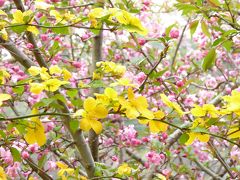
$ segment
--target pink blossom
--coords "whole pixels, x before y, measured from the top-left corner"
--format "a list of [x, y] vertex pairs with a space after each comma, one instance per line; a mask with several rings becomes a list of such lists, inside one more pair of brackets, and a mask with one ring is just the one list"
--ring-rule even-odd
[[28, 159], [29, 157], [29, 153], [25, 151], [23, 151], [21, 156], [22, 156], [23, 159]]
[[172, 29], [170, 32], [170, 37], [174, 39], [177, 39], [179, 36], [179, 30], [176, 29]]
[[51, 172], [51, 170], [55, 170], [57, 166], [55, 161], [47, 161], [47, 167]]
[[0, 0], [0, 7], [2, 7], [4, 5], [5, 1], [6, 0]]
[[31, 50], [32, 49], [34, 48], [33, 44], [29, 43], [27, 43], [26, 47]]
[[36, 144], [32, 144], [28, 146], [27, 151], [28, 149], [31, 153], [35, 153], [39, 148], [39, 146], [35, 143]]
[[48, 35], [46, 34], [41, 34], [40, 37], [42, 41], [48, 41]]
[[234, 145], [231, 150], [230, 155], [230, 156], [232, 159], [237, 161], [240, 162], [240, 149], [235, 145]]
[[110, 158], [114, 161], [118, 161], [118, 157], [114, 155], [115, 156], [113, 156]]

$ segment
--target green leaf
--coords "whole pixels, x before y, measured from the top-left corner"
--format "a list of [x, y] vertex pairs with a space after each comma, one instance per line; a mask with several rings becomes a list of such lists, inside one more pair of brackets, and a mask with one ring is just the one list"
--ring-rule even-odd
[[198, 20], [194, 20], [196, 21], [191, 22], [189, 27], [190, 29], [190, 30], [191, 35], [192, 37], [195, 32], [198, 26], [199, 21]]
[[64, 96], [60, 94], [57, 94], [53, 96], [52, 99], [58, 100], [64, 102], [62, 103], [66, 103], [66, 100]]
[[38, 166], [40, 169], [43, 168], [43, 167], [45, 164], [47, 160], [47, 155], [46, 154], [42, 156], [38, 162]]
[[220, 6], [221, 5], [219, 1], [217, 0], [208, 0], [211, 5], [216, 6]]
[[217, 121], [218, 123], [218, 118], [210, 118], [206, 123], [206, 125], [210, 126], [216, 123]]
[[75, 99], [73, 98], [77, 97], [78, 93], [78, 90], [76, 89], [72, 89], [74, 90], [69, 90], [65, 93], [72, 99]]
[[178, 10], [182, 10], [182, 14], [185, 15], [186, 15], [192, 12], [193, 11], [199, 10], [198, 9], [198, 8], [191, 4], [187, 4], [179, 3], [175, 5]]
[[203, 127], [197, 127], [191, 130], [193, 132], [202, 133], [200, 132], [204, 133], [208, 133], [207, 129]]
[[96, 88], [105, 87], [105, 85], [102, 80], [95, 80], [91, 82], [90, 81], [89, 86], [91, 86], [92, 88]]
[[229, 30], [225, 32], [224, 32], [222, 36], [225, 37], [232, 34], [237, 33], [239, 32], [236, 30]]
[[75, 133], [78, 128], [79, 130], [79, 121], [75, 120], [71, 120], [70, 123], [70, 128], [73, 133]]
[[208, 37], [211, 37], [211, 35], [208, 29], [208, 28], [207, 24], [203, 21], [201, 23], [202, 32]]
[[[70, 34], [69, 31], [69, 27], [57, 27], [59, 28], [55, 27], [57, 28], [52, 28], [52, 31], [57, 34], [65, 35], [69, 35]], [[58, 24], [55, 26], [64, 26], [62, 24]]]
[[[21, 25], [17, 24], [13, 24], [12, 28], [11, 26], [12, 31], [14, 31], [14, 32], [19, 34], [25, 31], [26, 31], [27, 27], [28, 26], [23, 24]], [[17, 26], [14, 26], [15, 25]]]
[[24, 91], [24, 86], [18, 86], [13, 88], [13, 92], [17, 93], [18, 95], [22, 95]]
[[215, 48], [212, 48], [208, 53], [206, 57], [204, 59], [202, 63], [202, 67], [203, 71], [206, 71], [214, 65], [216, 58], [216, 52]]
[[0, 138], [4, 138], [5, 140], [6, 136], [6, 135], [4, 131], [2, 130], [0, 130]]
[[229, 52], [230, 52], [232, 48], [233, 42], [230, 40], [228, 40], [224, 42], [223, 41], [222, 46]]
[[212, 46], [213, 47], [217, 46], [218, 45], [225, 40], [225, 39], [221, 37], [221, 38], [216, 39], [213, 43]]
[[21, 162], [21, 155], [19, 151], [15, 148], [13, 146], [12, 148], [11, 146], [10, 151], [13, 157], [14, 162], [19, 161], [17, 162]]
[[179, 143], [182, 145], [186, 143], [188, 141], [189, 137], [190, 136], [186, 133], [184, 133], [180, 136], [179, 141]]
[[176, 26], [175, 22], [174, 24], [171, 25], [167, 27], [165, 31], [166, 37], [169, 37], [169, 34], [171, 30], [174, 26]]

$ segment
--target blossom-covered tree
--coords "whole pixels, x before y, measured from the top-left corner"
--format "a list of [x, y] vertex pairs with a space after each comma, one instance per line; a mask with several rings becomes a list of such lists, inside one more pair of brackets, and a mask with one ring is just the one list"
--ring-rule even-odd
[[97, 0], [93, 1], [57, 0], [0, 0], [0, 127], [0, 179], [83, 179], [147, 179], [240, 179], [240, 89], [239, 85], [240, 59], [239, 47], [240, 37], [240, 2], [236, 0], [184, 0], [168, 1], [146, 0], [137, 1], [133, 0]]

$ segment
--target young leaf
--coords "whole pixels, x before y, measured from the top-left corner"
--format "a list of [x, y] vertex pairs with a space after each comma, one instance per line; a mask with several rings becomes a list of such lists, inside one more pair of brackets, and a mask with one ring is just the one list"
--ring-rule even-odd
[[181, 135], [179, 139], [179, 143], [182, 145], [186, 143], [184, 142], [187, 142], [189, 138], [189, 135], [186, 133], [185, 133]]
[[202, 63], [202, 68], [205, 72], [206, 71], [210, 68], [212, 67], [215, 62], [216, 58], [216, 52], [215, 48], [212, 48], [208, 53], [206, 57], [204, 59]]
[[18, 161], [19, 163], [21, 160], [21, 154], [20, 153], [16, 148], [12, 147], [11, 146], [10, 151], [13, 157], [14, 162]]
[[199, 21], [197, 20], [193, 21], [191, 24], [190, 22], [190, 27], [189, 25], [191, 36], [195, 33], [195, 32], [198, 26]]
[[208, 28], [207, 24], [203, 21], [201, 23], [202, 32], [208, 37], [212, 36], [211, 35], [208, 29]]

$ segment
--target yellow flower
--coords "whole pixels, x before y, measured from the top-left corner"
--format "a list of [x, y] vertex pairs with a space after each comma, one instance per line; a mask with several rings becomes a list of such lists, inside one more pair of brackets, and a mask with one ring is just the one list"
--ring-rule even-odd
[[154, 119], [149, 119], [139, 120], [139, 123], [142, 124], [147, 124], [148, 122], [149, 126], [150, 132], [155, 133], [159, 133], [160, 131], [163, 132], [167, 131], [168, 126], [167, 124], [160, 121], [157, 121], [163, 119], [165, 115], [164, 112], [163, 112], [159, 110], [159, 111], [154, 112], [155, 119], [153, 120]]
[[48, 73], [48, 71], [47, 73], [48, 69], [44, 67], [41, 68], [36, 66], [31, 66], [28, 70], [28, 71], [32, 76], [36, 76], [40, 74], [40, 76], [42, 80], [46, 80], [50, 78], [51, 77]]
[[45, 85], [45, 90], [53, 92], [57, 91], [61, 85], [67, 84], [70, 82], [65, 81], [61, 81], [57, 79], [53, 78], [54, 79], [45, 80], [47, 81], [43, 82], [44, 87]]
[[[39, 118], [40, 117], [32, 117], [29, 122], [27, 128], [27, 132], [24, 137], [26, 141], [28, 144], [32, 144], [36, 143], [40, 146], [44, 145], [46, 142], [46, 136], [44, 132], [44, 127], [41, 122]], [[37, 114], [39, 113], [37, 109], [33, 109], [32, 112], [32, 114]]]
[[57, 165], [60, 169], [57, 174], [59, 174], [57, 175], [63, 179], [61, 180], [67, 180], [67, 176], [66, 178], [65, 174], [72, 175], [74, 174], [74, 169], [72, 168], [70, 168], [65, 164], [59, 161], [55, 163], [57, 164]]
[[232, 90], [231, 96], [224, 96], [223, 98], [225, 102], [226, 100], [227, 105], [226, 103], [226, 110], [232, 112], [233, 112], [240, 116], [240, 92], [236, 90], [234, 90], [233, 92]]
[[210, 116], [214, 118], [218, 117], [219, 112], [217, 110], [213, 104], [204, 104], [202, 107], [197, 105], [195, 105], [195, 107], [191, 109], [191, 111], [192, 115], [197, 117], [201, 117], [205, 116], [209, 114]]
[[6, 42], [8, 39], [8, 34], [5, 28], [4, 28], [0, 31], [0, 35]]
[[120, 107], [119, 106], [118, 99], [118, 94], [114, 89], [107, 87], [106, 89], [105, 87], [104, 94], [100, 94], [96, 93], [94, 94], [99, 102], [100, 102], [106, 106], [112, 105], [111, 106], [111, 107], [116, 108]]
[[119, 9], [115, 8], [110, 9], [110, 11], [111, 13], [112, 11], [112, 17], [115, 17], [118, 21], [120, 23], [123, 25], [124, 25], [124, 29], [128, 30], [130, 32], [136, 32], [141, 35], [147, 35], [148, 31], [147, 29], [143, 27], [140, 20], [132, 15], [132, 14], [124, 10]]
[[61, 74], [62, 72], [62, 70], [58, 67], [60, 66], [54, 65], [50, 67], [49, 70], [49, 71], [51, 75], [56, 74]]
[[91, 97], [90, 97], [85, 100], [83, 105], [84, 109], [79, 110], [73, 115], [78, 116], [82, 116], [82, 118], [80, 121], [80, 129], [85, 130], [83, 131], [88, 131], [92, 128], [95, 132], [96, 134], [100, 134], [102, 131], [102, 123], [97, 120], [100, 119], [107, 117], [108, 113], [108, 111], [106, 107], [101, 103], [98, 102], [98, 101]]
[[62, 14], [59, 12], [55, 10], [51, 10], [50, 12], [50, 16], [54, 16], [56, 20], [56, 23], [59, 23], [64, 24], [68, 22], [66, 21], [71, 21], [75, 19], [75, 15], [71, 14], [69, 11], [66, 13]]
[[[34, 19], [33, 12], [30, 10], [22, 12], [23, 11], [18, 10], [13, 13], [13, 17], [12, 24], [25, 24], [32, 23]], [[31, 32], [36, 35], [40, 33], [39, 32], [38, 29], [34, 26], [28, 26], [27, 29], [27, 31]]]
[[115, 80], [118, 82], [111, 83], [110, 86], [114, 87], [115, 86], [126, 86], [135, 87], [135, 85], [130, 83], [130, 80], [126, 78], [123, 78]]
[[228, 138], [232, 139], [239, 138], [240, 138], [240, 128], [238, 127], [234, 127], [236, 128], [231, 128], [228, 133]]
[[[209, 134], [205, 134], [200, 132], [190, 132], [188, 133], [189, 137], [188, 141], [184, 144], [189, 145], [193, 143], [195, 139], [197, 139], [202, 142], [208, 142], [210, 138], [210, 135]], [[203, 128], [204, 128], [205, 124], [205, 122], [202, 118], [198, 118], [196, 119], [195, 119], [190, 129], [194, 129], [193, 130], [198, 127]]]
[[195, 141], [193, 140], [197, 139], [202, 142], [208, 142], [210, 138], [210, 135], [206, 134], [199, 133], [195, 132], [191, 132], [187, 134], [189, 135], [189, 137], [188, 141], [184, 144], [189, 145], [190, 145]]
[[0, 180], [7, 180], [7, 177], [5, 173], [3, 168], [0, 166]]
[[133, 168], [129, 167], [127, 163], [123, 163], [122, 165], [118, 167], [117, 172], [119, 175], [124, 175], [128, 176], [131, 175], [132, 169]]
[[72, 74], [66, 69], [65, 68], [62, 70], [63, 78], [66, 82], [67, 81], [71, 78], [72, 78]]
[[7, 78], [8, 80], [10, 78], [10, 74], [4, 69], [0, 69], [0, 84], [5, 84]]
[[11, 96], [8, 94], [0, 94], [0, 106], [4, 103], [2, 102], [10, 99], [11, 99]]
[[101, 18], [109, 14], [110, 13], [106, 10], [102, 8], [96, 8], [92, 9], [88, 15], [90, 22], [91, 20], [91, 24], [93, 27], [97, 27], [98, 24], [97, 19], [100, 18]]
[[152, 112], [146, 108], [148, 108], [148, 103], [146, 98], [142, 96], [134, 97], [134, 93], [131, 87], [130, 89], [129, 87], [128, 92], [128, 100], [123, 99], [125, 98], [121, 98], [120, 97], [119, 102], [124, 110], [125, 108], [125, 113], [128, 118], [130, 119], [134, 119], [141, 115], [146, 118], [149, 119], [153, 119], [154, 117], [153, 112]]
[[39, 94], [45, 89], [45, 85], [40, 83], [30, 83], [30, 92], [35, 94]]
[[161, 99], [165, 105], [166, 105], [171, 108], [175, 109], [180, 116], [183, 116], [184, 114], [184, 113], [181, 109], [180, 105], [175, 102], [171, 102], [167, 97], [165, 94], [160, 94]]

